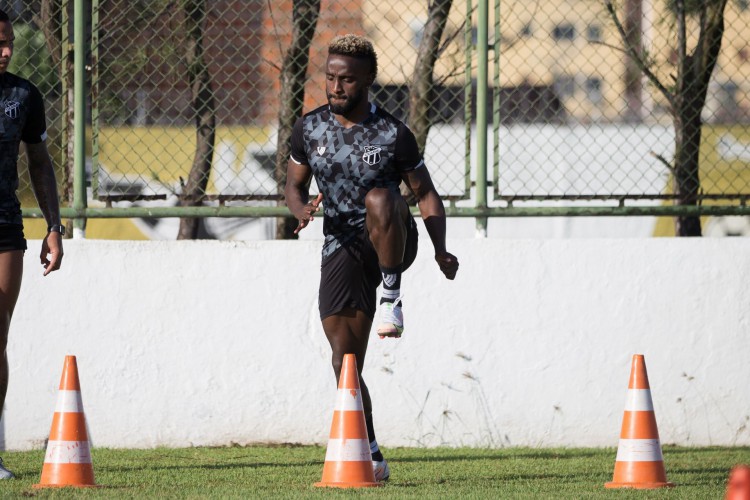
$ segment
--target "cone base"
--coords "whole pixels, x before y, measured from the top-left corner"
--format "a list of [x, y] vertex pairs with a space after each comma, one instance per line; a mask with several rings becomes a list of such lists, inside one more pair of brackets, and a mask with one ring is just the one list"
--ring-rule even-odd
[[316, 487], [347, 488], [377, 487], [383, 486], [383, 482], [318, 482], [313, 484]]
[[621, 488], [644, 489], [649, 489], [668, 488], [675, 487], [675, 484], [670, 482], [657, 482], [647, 483], [641, 482], [609, 482], [604, 484], [605, 488]]
[[103, 486], [93, 484], [58, 484], [60, 485], [54, 484], [36, 484], [32, 485], [32, 489], [55, 488], [99, 488]]

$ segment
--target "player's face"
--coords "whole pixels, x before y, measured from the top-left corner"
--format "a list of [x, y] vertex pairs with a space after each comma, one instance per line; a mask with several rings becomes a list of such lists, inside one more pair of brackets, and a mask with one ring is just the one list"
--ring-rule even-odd
[[14, 35], [12, 26], [10, 22], [0, 22], [0, 75], [6, 72], [12, 56], [13, 48]]
[[368, 102], [367, 95], [373, 80], [369, 60], [340, 55], [330, 55], [327, 60], [326, 69], [326, 91], [329, 105], [332, 113], [345, 116]]

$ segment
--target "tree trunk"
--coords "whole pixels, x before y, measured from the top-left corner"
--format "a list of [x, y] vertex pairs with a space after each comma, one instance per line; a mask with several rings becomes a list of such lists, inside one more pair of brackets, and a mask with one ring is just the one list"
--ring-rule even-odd
[[[196, 134], [196, 150], [192, 166], [187, 181], [183, 187], [180, 198], [180, 206], [186, 207], [200, 205], [205, 194], [212, 165], [216, 130], [215, 117], [215, 108], [210, 76], [203, 52], [203, 29], [202, 24], [205, 18], [206, 0], [185, 0], [183, 6], [185, 17], [185, 28], [186, 38], [185, 57], [188, 68], [192, 105], [195, 114]], [[198, 235], [200, 219], [181, 217], [177, 239], [195, 239]]]
[[63, 129], [62, 145], [66, 148], [64, 156], [65, 161], [62, 166], [61, 192], [60, 201], [62, 205], [71, 205], [73, 201], [73, 173], [74, 169], [73, 160], [73, 143], [70, 139], [74, 124], [73, 103], [74, 92], [73, 77], [73, 51], [69, 50], [63, 55], [63, 47], [69, 44], [63, 45], [62, 40], [68, 41], [68, 27], [61, 25], [62, 12], [59, 0], [42, 0], [40, 7], [40, 14], [35, 21], [43, 31], [46, 45], [54, 66], [60, 69], [60, 81], [64, 83], [64, 87], [67, 91], [67, 95], [61, 96], [65, 113], [60, 119], [66, 123]]
[[[636, 62], [628, 56], [625, 61], [625, 72], [624, 79], [626, 108], [624, 117], [627, 122], [641, 123], [643, 117], [642, 86], [641, 82], [642, 73]], [[643, 53], [642, 35], [643, 31], [643, 0], [627, 0], [625, 4], [625, 10], [624, 27], [626, 35], [626, 43], [640, 54]]]
[[[409, 104], [407, 124], [414, 134], [420, 151], [424, 153], [428, 134], [432, 124], [430, 110], [434, 105], [434, 67], [439, 55], [443, 35], [452, 4], [452, 0], [431, 0], [428, 6], [428, 16], [418, 50], [414, 71], [409, 88]], [[402, 183], [401, 188], [402, 194], [411, 205], [416, 202], [413, 194], [409, 192], [407, 187]]]
[[[321, 0], [294, 0], [292, 18], [293, 24], [291, 45], [284, 58], [280, 76], [280, 84], [281, 90], [278, 120], [278, 131], [275, 176], [279, 194], [284, 192], [287, 175], [287, 165], [291, 149], [290, 140], [292, 129], [296, 120], [302, 114], [304, 101], [304, 88], [309, 61], [309, 51], [319, 15]], [[298, 236], [293, 233], [299, 223], [292, 217], [278, 217], [276, 227], [276, 239], [293, 239]]]
[[[699, 152], [701, 137], [701, 127], [700, 110], [688, 109], [674, 117], [675, 128], [674, 191], [678, 196], [677, 204], [690, 206], [698, 204], [698, 197], [700, 190], [699, 163]], [[697, 216], [677, 216], [675, 220], [675, 235], [680, 236], [702, 236], [700, 218]]]
[[[679, 63], [673, 111], [673, 119], [675, 131], [674, 188], [678, 205], [695, 205], [699, 203], [700, 187], [699, 169], [702, 121], [701, 116], [705, 103], [711, 75], [716, 64], [721, 47], [724, 29], [724, 11], [727, 0], [704, 3], [700, 15], [701, 31], [694, 53], [686, 56]], [[675, 220], [675, 231], [677, 236], [702, 236], [701, 225], [699, 216], [677, 216]]]

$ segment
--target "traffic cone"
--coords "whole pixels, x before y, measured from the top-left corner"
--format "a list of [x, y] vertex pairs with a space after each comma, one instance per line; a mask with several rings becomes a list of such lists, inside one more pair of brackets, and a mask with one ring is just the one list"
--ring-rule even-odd
[[626, 405], [622, 425], [615, 466], [613, 481], [605, 484], [605, 488], [625, 488], [650, 489], [675, 486], [667, 481], [663, 461], [662, 453], [647, 374], [643, 355], [637, 354], [633, 356]]
[[729, 477], [726, 493], [725, 500], [750, 500], [750, 466], [746, 465], [737, 465], [732, 470]]
[[315, 483], [316, 487], [356, 488], [381, 486], [383, 484], [375, 481], [362, 401], [356, 362], [355, 354], [345, 354], [339, 380], [336, 402], [321, 482]]
[[95, 483], [88, 436], [83, 408], [76, 360], [75, 356], [66, 356], [60, 383], [57, 402], [50, 432], [40, 483], [33, 488], [62, 487], [95, 487]]

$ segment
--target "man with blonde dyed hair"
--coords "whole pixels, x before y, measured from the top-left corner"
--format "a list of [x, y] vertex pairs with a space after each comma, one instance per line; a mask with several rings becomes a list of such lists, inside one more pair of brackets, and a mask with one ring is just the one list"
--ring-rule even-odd
[[[417, 253], [417, 227], [406, 202], [400, 194], [399, 186], [402, 180], [417, 197], [420, 213], [435, 250], [435, 259], [446, 278], [453, 280], [458, 269], [458, 260], [445, 249], [445, 210], [421, 156], [414, 135], [405, 124], [370, 102], [368, 94], [377, 74], [377, 56], [370, 41], [360, 36], [348, 34], [335, 38], [329, 45], [325, 71], [328, 104], [307, 113], [296, 122], [292, 135], [285, 193], [288, 207], [299, 223], [295, 233], [305, 228], [323, 204], [325, 241], [323, 245], [319, 297], [319, 310], [324, 331], [332, 350], [332, 365], [338, 382], [344, 354], [354, 353], [357, 361], [366, 422], [376, 481], [389, 479], [390, 471], [375, 438], [371, 400], [368, 389], [361, 375], [376, 306], [377, 288], [382, 280], [381, 315], [377, 333], [382, 338], [399, 338], [404, 329], [400, 275], [413, 263]], [[320, 193], [315, 200], [309, 201], [309, 183], [314, 175]]]

